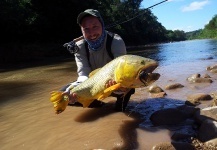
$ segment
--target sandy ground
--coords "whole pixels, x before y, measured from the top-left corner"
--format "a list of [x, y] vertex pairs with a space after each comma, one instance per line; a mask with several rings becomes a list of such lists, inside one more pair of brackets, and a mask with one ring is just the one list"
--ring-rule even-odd
[[[140, 128], [139, 124], [141, 120], [129, 110], [124, 113], [113, 111], [114, 98], [108, 98], [104, 101], [107, 103], [103, 108], [85, 108], [68, 106], [64, 112], [58, 115], [54, 114], [53, 106], [49, 99], [51, 90], [57, 90], [66, 84], [77, 78], [75, 62], [64, 62], [62, 63], [28, 68], [3, 72], [0, 73], [0, 139], [1, 150], [27, 150], [49, 149], [62, 150], [75, 149], [79, 150], [100, 149], [136, 149], [149, 150], [155, 144], [161, 142], [170, 141], [171, 131], [162, 128], [156, 131], [150, 131]], [[161, 66], [155, 71], [161, 74], [160, 79], [155, 83], [163, 88], [168, 84], [177, 83], [183, 84], [185, 88], [170, 91], [166, 91], [167, 97], [180, 100], [186, 100], [187, 95], [200, 92], [209, 93], [216, 90], [217, 75], [206, 71], [207, 66], [216, 64], [216, 60], [202, 60], [197, 63], [186, 63], [173, 64], [166, 66]], [[186, 78], [195, 73], [203, 74], [207, 73], [213, 78], [214, 82], [210, 84], [191, 84], [186, 81]], [[132, 96], [131, 101], [144, 101], [151, 96], [146, 92], [147, 88], [136, 89], [136, 93]], [[208, 105], [205, 102], [204, 106]]]

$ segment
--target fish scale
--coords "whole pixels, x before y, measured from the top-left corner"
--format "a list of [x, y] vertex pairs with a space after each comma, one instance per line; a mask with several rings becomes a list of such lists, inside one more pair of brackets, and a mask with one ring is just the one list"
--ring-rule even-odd
[[[114, 80], [114, 71], [115, 67], [114, 67], [117, 63], [119, 61], [112, 61], [114, 62], [110, 63], [107, 64], [97, 72], [93, 75], [91, 76], [91, 80], [89, 79], [85, 81], [81, 84], [78, 86], [77, 86], [70, 91], [70, 93], [76, 93], [76, 95], [82, 99], [86, 100], [88, 96], [89, 97], [92, 97], [92, 100], [97, 99], [102, 93], [102, 92], [105, 88], [106, 83], [110, 80]], [[79, 101], [82, 103], [84, 102]], [[91, 100], [90, 103], [92, 102]], [[82, 96], [79, 96], [80, 95]], [[84, 96], [86, 97], [83, 97]]]

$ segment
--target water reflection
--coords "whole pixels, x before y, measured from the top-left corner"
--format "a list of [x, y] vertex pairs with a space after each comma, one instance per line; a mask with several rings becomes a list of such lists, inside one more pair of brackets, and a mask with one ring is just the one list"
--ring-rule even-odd
[[207, 39], [203, 40], [195, 40], [178, 42], [168, 43], [155, 45], [153, 46], [147, 46], [142, 48], [138, 48], [141, 50], [133, 51], [134, 53], [135, 51], [135, 54], [154, 59], [158, 61], [162, 65], [168, 65], [173, 63], [186, 62], [192, 62], [197, 61], [203, 59], [217, 58], [217, 40], [210, 39]]

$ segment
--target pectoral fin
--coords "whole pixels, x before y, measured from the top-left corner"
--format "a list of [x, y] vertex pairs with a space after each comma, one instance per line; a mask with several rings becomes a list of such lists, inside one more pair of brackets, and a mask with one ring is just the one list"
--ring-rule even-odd
[[102, 95], [101, 95], [96, 99], [101, 100], [102, 100], [106, 98], [111, 95], [112, 92], [120, 88], [121, 86], [121, 84], [119, 83], [117, 84], [116, 84], [112, 86], [110, 86], [110, 87], [105, 89]]

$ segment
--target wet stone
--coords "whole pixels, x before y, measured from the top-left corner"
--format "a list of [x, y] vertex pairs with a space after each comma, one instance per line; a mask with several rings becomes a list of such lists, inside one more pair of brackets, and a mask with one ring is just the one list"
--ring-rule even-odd
[[210, 78], [210, 76], [206, 75], [205, 77], [205, 74], [202, 78], [200, 74], [193, 74], [193, 75], [187, 78], [187, 82], [188, 81], [192, 83], [212, 83], [213, 82]]
[[212, 66], [208, 66], [207, 69], [208, 70], [217, 69], [217, 64], [216, 64]]
[[211, 92], [211, 95], [213, 99], [217, 99], [217, 91], [213, 91], [215, 92]]
[[194, 106], [183, 105], [178, 107], [177, 108], [177, 109], [184, 113], [187, 117], [193, 117], [195, 113], [199, 110], [201, 110], [199, 108], [195, 108]]
[[201, 77], [203, 78], [211, 78], [210, 75], [206, 74], [203, 76]]
[[212, 99], [211, 95], [204, 93], [198, 93], [194, 94], [187, 96], [187, 100], [190, 101], [201, 101], [212, 100]]
[[198, 135], [198, 139], [202, 142], [204, 142], [217, 138], [217, 122], [209, 119], [208, 119], [204, 121], [203, 121], [202, 125], [200, 127]]
[[214, 69], [210, 70], [210, 72], [215, 73], [217, 73], [217, 69]]
[[190, 138], [196, 136], [194, 135], [182, 133], [176, 132], [172, 135], [171, 139], [177, 141], [185, 140], [190, 139]]
[[217, 106], [217, 91], [213, 91], [215, 92], [211, 92], [211, 96], [213, 99], [212, 107], [213, 106]]
[[217, 138], [210, 140], [204, 143], [204, 145], [207, 149], [212, 150], [217, 150]]
[[159, 110], [155, 112], [151, 115], [150, 120], [151, 120], [153, 125], [158, 125], [156, 126], [165, 125], [175, 125], [180, 123], [186, 120], [187, 119], [187, 115], [181, 111], [175, 108], [167, 108], [169, 109], [165, 109]]
[[194, 116], [195, 120], [200, 124], [207, 119], [212, 119], [217, 121], [217, 114], [216, 116], [217, 112], [217, 106], [213, 107], [209, 107], [196, 112]]
[[153, 146], [152, 150], [176, 150], [174, 146], [170, 143], [168, 142], [163, 142], [165, 143], [160, 143], [154, 146]]
[[187, 96], [187, 102], [188, 100], [191, 104], [195, 105], [195, 106], [200, 104], [202, 100], [203, 101], [212, 100], [212, 96], [208, 94], [202, 93], [197, 93], [195, 94], [194, 94]]
[[156, 145], [151, 149], [154, 150], [195, 150], [194, 146], [188, 143], [180, 142], [174, 142], [168, 143], [170, 142], [163, 142], [165, 143], [160, 143]]
[[158, 93], [151, 93], [151, 97], [154, 98], [161, 98], [166, 96], [167, 94], [165, 92], [162, 92]]
[[164, 88], [167, 90], [175, 89], [184, 87], [185, 86], [179, 83], [175, 83], [173, 84], [168, 85]]
[[[198, 78], [190, 80], [190, 82], [195, 83], [212, 83], [213, 81], [211, 79], [207, 78]], [[189, 81], [189, 80], [188, 79], [188, 81]]]
[[153, 93], [159, 93], [164, 92], [162, 88], [156, 85], [153, 85], [148, 88], [148, 92]]
[[209, 66], [205, 69], [211, 72], [216, 73], [217, 71], [217, 64], [216, 64], [212, 66]]

